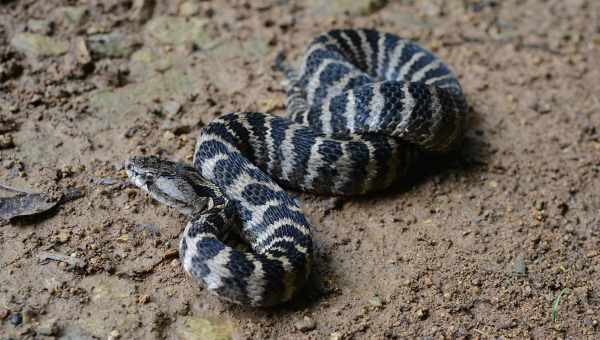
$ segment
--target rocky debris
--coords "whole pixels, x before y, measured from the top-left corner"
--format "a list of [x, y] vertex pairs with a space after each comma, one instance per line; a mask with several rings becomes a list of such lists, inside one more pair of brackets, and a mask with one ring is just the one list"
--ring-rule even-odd
[[66, 41], [44, 35], [32, 33], [18, 33], [11, 39], [10, 44], [17, 50], [26, 54], [39, 57], [54, 56], [64, 55], [69, 49], [69, 43]]
[[84, 190], [74, 187], [70, 187], [72, 188], [67, 188], [62, 192], [62, 196], [60, 198], [59, 203], [62, 204], [76, 200], [81, 198], [85, 196], [85, 194]]
[[198, 317], [188, 317], [186, 318], [178, 318], [175, 328], [175, 333], [179, 339], [186, 340], [204, 339], [207, 340], [225, 340], [234, 338], [235, 332], [232, 323], [225, 320], [209, 319]]
[[165, 120], [165, 122], [161, 125], [161, 129], [165, 130], [170, 131], [176, 136], [177, 136], [190, 133], [193, 127], [187, 124], [184, 124], [175, 120], [172, 120], [168, 119], [170, 120]]
[[[11, 58], [3, 62], [1, 57], [0, 60], [0, 82], [10, 79], [18, 78], [23, 72], [23, 67], [21, 63], [15, 58]], [[0, 129], [1, 131], [1, 124]], [[0, 147], [1, 149], [1, 144]]]
[[294, 325], [296, 329], [302, 332], [307, 332], [315, 329], [316, 327], [316, 321], [313, 319], [307, 316], [306, 316], [301, 320], [297, 321]]
[[378, 295], [374, 295], [370, 300], [369, 298], [369, 304], [374, 307], [379, 308], [383, 306], [383, 300]]
[[209, 43], [211, 40], [206, 31], [206, 27], [208, 23], [207, 19], [194, 17], [188, 19], [179, 17], [162, 16], [151, 19], [146, 25], [145, 30], [148, 40], [164, 45], [172, 45], [183, 46], [187, 44], [193, 44], [197, 46], [203, 46]]
[[523, 256], [519, 255], [515, 259], [513, 267], [513, 272], [518, 275], [526, 275], [527, 273], [527, 269], [525, 261]]
[[140, 304], [145, 304], [151, 301], [151, 297], [148, 295], [144, 294], [139, 297], [137, 302]]
[[334, 211], [338, 211], [342, 209], [344, 204], [344, 199], [341, 197], [331, 197], [324, 200], [323, 207], [324, 207], [323, 216], [327, 216], [331, 214]]
[[119, 331], [117, 330], [112, 330], [109, 335], [108, 338], [108, 340], [116, 340], [121, 338], [121, 335]]
[[87, 262], [83, 259], [78, 257], [75, 253], [70, 256], [53, 252], [40, 252], [38, 255], [39, 260], [42, 262], [46, 262], [49, 260], [58, 261], [67, 264], [70, 268], [79, 270], [83, 269], [87, 266]]
[[0, 150], [5, 149], [9, 149], [15, 147], [14, 141], [12, 135], [8, 134], [3, 134], [1, 135], [0, 136]]
[[4, 117], [0, 117], [0, 134], [3, 134], [9, 132], [17, 131], [19, 127], [20, 123], [19, 125], [14, 119], [12, 119]]
[[415, 315], [418, 319], [422, 320], [426, 319], [429, 315], [429, 311], [428, 310], [423, 308], [419, 308], [416, 312]]
[[169, 101], [164, 102], [162, 106], [163, 111], [169, 116], [173, 117], [174, 116], [178, 113], [180, 112], [182, 105], [178, 102], [173, 100], [169, 100]]
[[21, 325], [23, 321], [23, 318], [21, 313], [17, 312], [13, 313], [11, 313], [8, 318], [8, 321], [15, 326]]
[[181, 16], [188, 17], [193, 16], [199, 13], [200, 9], [200, 5], [198, 2], [194, 1], [184, 1], [179, 7], [179, 13]]
[[388, 0], [307, 0], [309, 10], [320, 15], [330, 16], [348, 13], [352, 15], [368, 15], [377, 11], [387, 6]]
[[59, 329], [56, 319], [49, 319], [42, 321], [36, 328], [36, 332], [41, 335], [51, 336], [57, 334]]
[[92, 62], [92, 59], [90, 51], [88, 48], [86, 40], [80, 37], [74, 40], [73, 48], [72, 50], [77, 62], [81, 65], [87, 65]]
[[37, 33], [43, 35], [50, 35], [54, 29], [54, 25], [52, 21], [48, 20], [42, 20], [30, 19], [27, 23], [27, 27], [29, 31], [33, 33]]
[[[172, 97], [189, 95], [195, 92], [195, 89], [200, 85], [202, 80], [195, 76], [194, 72], [177, 69], [171, 69], [162, 74], [152, 77], [142, 82], [135, 83], [121, 89], [115, 90], [114, 89], [98, 91], [92, 94], [90, 98], [91, 107], [106, 113], [106, 115], [115, 115], [122, 116], [126, 113], [131, 112], [139, 112], [150, 106], [155, 106], [157, 101], [167, 100]], [[128, 118], [132, 119], [136, 117], [132, 115], [126, 117], [117, 119], [124, 119], [122, 123], [127, 123]], [[115, 103], [118, 103], [119, 111], [116, 112], [110, 110], [115, 107]], [[160, 107], [158, 112], [162, 111]]]
[[130, 16], [130, 20], [140, 23], [144, 23], [152, 17], [156, 4], [156, 0], [134, 0]]
[[66, 6], [58, 8], [54, 11], [54, 14], [60, 21], [65, 23], [74, 27], [80, 27], [85, 20], [86, 17], [89, 13], [87, 6]]
[[329, 337], [329, 340], [341, 340], [342, 338], [342, 333], [338, 332], [332, 332]]
[[[133, 53], [130, 59], [132, 62], [132, 73], [135, 77], [144, 79], [148, 78], [157, 73], [163, 73], [170, 69], [177, 64], [185, 63], [186, 59], [185, 56], [174, 52], [160, 52], [152, 48], [142, 48]], [[155, 72], [148, 72], [153, 71]]]
[[63, 329], [61, 329], [60, 339], [63, 340], [95, 340], [99, 338], [95, 337], [94, 337], [83, 330], [77, 327], [71, 326], [67, 326]]
[[64, 56], [64, 69], [67, 74], [74, 78], [83, 78], [93, 71], [93, 62], [90, 51], [88, 48], [86, 40], [82, 37], [77, 37], [72, 41], [69, 53]]
[[122, 33], [114, 31], [116, 32], [94, 34], [87, 38], [87, 45], [92, 54], [93, 57], [98, 58], [104, 58], [108, 57], [110, 58], [127, 57], [134, 51], [133, 44], [128, 36]]

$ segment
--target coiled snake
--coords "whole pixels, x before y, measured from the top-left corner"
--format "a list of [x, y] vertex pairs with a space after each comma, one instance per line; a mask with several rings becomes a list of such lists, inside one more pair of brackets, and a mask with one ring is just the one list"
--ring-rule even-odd
[[[185, 270], [212, 292], [229, 301], [254, 306], [268, 306], [288, 301], [306, 280], [310, 269], [312, 249], [310, 226], [298, 203], [282, 187], [321, 194], [338, 195], [362, 194], [387, 188], [404, 178], [422, 151], [444, 152], [457, 145], [462, 138], [468, 106], [456, 77], [438, 57], [414, 43], [391, 34], [365, 29], [332, 30], [318, 36], [308, 46], [299, 72], [287, 71], [291, 83], [286, 104], [289, 118], [255, 112], [240, 112], [223, 115], [203, 128], [198, 138], [192, 166], [161, 160], [153, 156], [134, 156], [127, 162], [127, 172], [132, 181], [156, 199], [190, 216], [180, 241], [180, 258]], [[241, 251], [222, 243], [223, 235], [235, 225], [241, 225], [236, 231], [251, 245], [251, 251]]]

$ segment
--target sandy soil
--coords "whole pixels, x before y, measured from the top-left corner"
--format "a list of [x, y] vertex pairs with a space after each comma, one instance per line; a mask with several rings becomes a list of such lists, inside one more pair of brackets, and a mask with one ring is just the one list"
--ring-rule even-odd
[[[0, 227], [0, 338], [5, 339], [195, 339], [253, 339], [538, 338], [600, 338], [600, 95], [600, 2], [591, 0], [423, 1], [159, 1], [154, 7], [151, 1], [0, 0], [0, 181], [9, 186], [60, 195], [79, 191], [84, 197], [60, 203], [56, 209], [35, 218], [17, 219]], [[294, 302], [275, 309], [257, 310], [225, 304], [198, 287], [184, 274], [176, 256], [178, 237], [186, 219], [126, 184], [121, 164], [131, 154], [146, 153], [189, 162], [198, 130], [211, 119], [231, 110], [260, 110], [284, 114], [282, 77], [271, 69], [277, 52], [284, 51], [290, 60], [297, 60], [311, 36], [335, 27], [372, 27], [417, 40], [443, 57], [458, 74], [472, 107], [470, 129], [461, 152], [435, 166], [423, 165], [423, 178], [384, 195], [343, 200], [301, 195], [303, 206], [314, 226], [315, 268], [312, 282]]]

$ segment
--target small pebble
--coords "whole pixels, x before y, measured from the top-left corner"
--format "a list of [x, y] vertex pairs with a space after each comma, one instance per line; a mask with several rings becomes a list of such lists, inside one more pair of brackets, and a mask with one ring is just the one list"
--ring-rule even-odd
[[110, 332], [108, 339], [115, 340], [120, 338], [121, 336], [119, 331], [118, 330], [114, 330]]
[[21, 324], [23, 320], [21, 313], [14, 313], [10, 315], [9, 318], [10, 323], [16, 326], [17, 326]]
[[592, 258], [598, 256], [600, 252], [593, 250], [587, 253], [586, 252], [586, 256], [589, 258]]
[[302, 332], [307, 332], [312, 330], [316, 328], [316, 322], [311, 318], [307, 316], [305, 316], [302, 320], [295, 323], [295, 325], [296, 329]]
[[14, 147], [15, 145], [12, 136], [8, 134], [2, 134], [4, 135], [0, 135], [0, 149], [9, 149]]
[[517, 256], [514, 262], [513, 270], [514, 272], [515, 273], [519, 275], [525, 275], [527, 272], [527, 268], [523, 256], [519, 255], [520, 256]]
[[381, 298], [377, 295], [374, 295], [369, 301], [370, 305], [374, 306], [375, 307], [381, 307], [383, 306], [383, 302]]
[[50, 319], [43, 322], [37, 327], [36, 332], [41, 335], [45, 335], [49, 336], [54, 335], [58, 332], [58, 328], [57, 324], [56, 319]]
[[342, 338], [342, 334], [339, 332], [334, 332], [330, 334], [330, 338], [328, 339], [333, 340], [341, 340]]
[[96, 180], [96, 182], [99, 186], [100, 185], [108, 186], [116, 184], [119, 182], [116, 179], [108, 177], [103, 177], [105, 178], [100, 178]]
[[183, 3], [182, 3], [179, 8], [179, 14], [183, 16], [193, 16], [197, 14], [200, 10], [200, 8], [199, 4], [194, 1], [187, 1]]
[[145, 304], [149, 302], [150, 300], [150, 296], [148, 295], [141, 295], [138, 299], [138, 303], [143, 304]]
[[34, 105], [40, 104], [42, 101], [42, 97], [40, 95], [34, 94], [29, 101], [29, 104]]
[[171, 116], [173, 116], [177, 114], [181, 109], [181, 104], [175, 101], [168, 101], [164, 103], [162, 109], [163, 107], [164, 112]]
[[141, 23], [145, 22], [151, 18], [157, 1], [151, 0], [134, 0], [132, 7], [132, 12], [130, 16], [130, 19]]
[[10, 311], [8, 309], [0, 308], [0, 320], [4, 320], [10, 313]]
[[418, 309], [416, 313], [417, 318], [421, 320], [423, 320], [427, 318], [429, 313], [427, 309]]
[[66, 230], [62, 230], [58, 233], [57, 238], [57, 240], [61, 243], [65, 243], [69, 241], [70, 237], [70, 232]]

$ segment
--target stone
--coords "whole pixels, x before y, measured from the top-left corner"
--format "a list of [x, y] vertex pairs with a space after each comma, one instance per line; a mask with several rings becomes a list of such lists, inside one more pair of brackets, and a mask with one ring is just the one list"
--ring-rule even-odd
[[29, 55], [42, 57], [49, 56], [58, 56], [66, 53], [69, 48], [68, 42], [39, 34], [31, 33], [18, 33], [11, 39], [10, 44], [19, 51]]
[[428, 310], [426, 309], [419, 308], [416, 312], [416, 317], [421, 320], [423, 320], [427, 318], [429, 314]]
[[101, 33], [90, 36], [87, 40], [87, 45], [93, 56], [100, 58], [109, 57], [128, 57], [133, 51], [132, 45], [129, 39], [124, 34], [117, 32], [111, 32], [109, 33]]
[[51, 21], [47, 20], [41, 20], [31, 19], [27, 22], [27, 26], [30, 32], [46, 35], [50, 34], [52, 31], [52, 25]]
[[179, 113], [181, 109], [181, 105], [180, 103], [176, 101], [171, 100], [164, 103], [163, 102], [162, 108], [164, 112], [170, 116], [174, 116], [178, 113]]
[[233, 325], [230, 321], [203, 318], [199, 317], [189, 317], [185, 318], [178, 318], [178, 322], [175, 326], [175, 334], [178, 339], [187, 340], [203, 339], [206, 340], [226, 340], [234, 338], [234, 330]]
[[9, 149], [15, 147], [14, 141], [12, 135], [8, 134], [3, 134], [1, 135], [0, 136], [0, 150], [5, 149]]
[[85, 65], [89, 64], [92, 60], [90, 52], [87, 46], [87, 44], [84, 38], [79, 37], [75, 39], [74, 45], [74, 49], [73, 51], [76, 59], [78, 63], [82, 65]]
[[56, 319], [49, 319], [40, 323], [40, 325], [36, 328], [36, 332], [39, 334], [48, 336], [55, 335], [58, 331], [58, 327]]
[[65, 329], [61, 330], [60, 339], [63, 340], [93, 340], [98, 338], [92, 336], [85, 331], [79, 328], [72, 326], [67, 326]]
[[333, 16], [346, 13], [353, 15], [368, 15], [377, 11], [386, 6], [388, 2], [387, 0], [309, 0], [307, 2], [310, 11], [319, 15], [329, 16]]
[[9, 322], [15, 326], [16, 326], [20, 325], [23, 321], [23, 318], [21, 313], [12, 313], [8, 318]]
[[108, 339], [111, 340], [115, 340], [120, 339], [121, 335], [119, 331], [117, 330], [112, 330], [109, 335]]
[[182, 3], [179, 8], [179, 14], [182, 16], [187, 16], [185, 17], [193, 16], [199, 13], [200, 9], [200, 6], [198, 2], [194, 1], [187, 1], [183, 3]]
[[187, 44], [194, 44], [197, 46], [202, 46], [208, 44], [211, 40], [205, 29], [208, 22], [205, 18], [188, 18], [164, 16], [160, 16], [151, 20], [146, 24], [145, 31], [148, 39], [163, 45], [172, 45], [183, 46]]
[[65, 243], [69, 241], [70, 237], [70, 232], [67, 230], [60, 230], [57, 236], [57, 240], [61, 243]]
[[296, 322], [295, 324], [295, 328], [300, 331], [303, 332], [307, 332], [315, 329], [316, 327], [316, 321], [313, 319], [307, 316], [306, 316], [301, 320]]
[[151, 18], [155, 8], [156, 4], [156, 0], [134, 0], [130, 17], [131, 21], [136, 21], [140, 23], [144, 23]]
[[75, 26], [80, 26], [83, 22], [85, 17], [88, 13], [87, 7], [83, 6], [67, 6], [56, 9], [56, 12], [63, 21], [68, 24]]
[[520, 255], [516, 257], [515, 262], [514, 260], [513, 272], [519, 275], [524, 275], [527, 273], [527, 269], [524, 258]]
[[342, 334], [339, 332], [333, 332], [332, 334], [331, 332], [329, 339], [332, 340], [341, 340], [342, 338]]
[[383, 306], [383, 302], [381, 298], [377, 295], [375, 295], [369, 300], [369, 304], [374, 307], [381, 307]]

